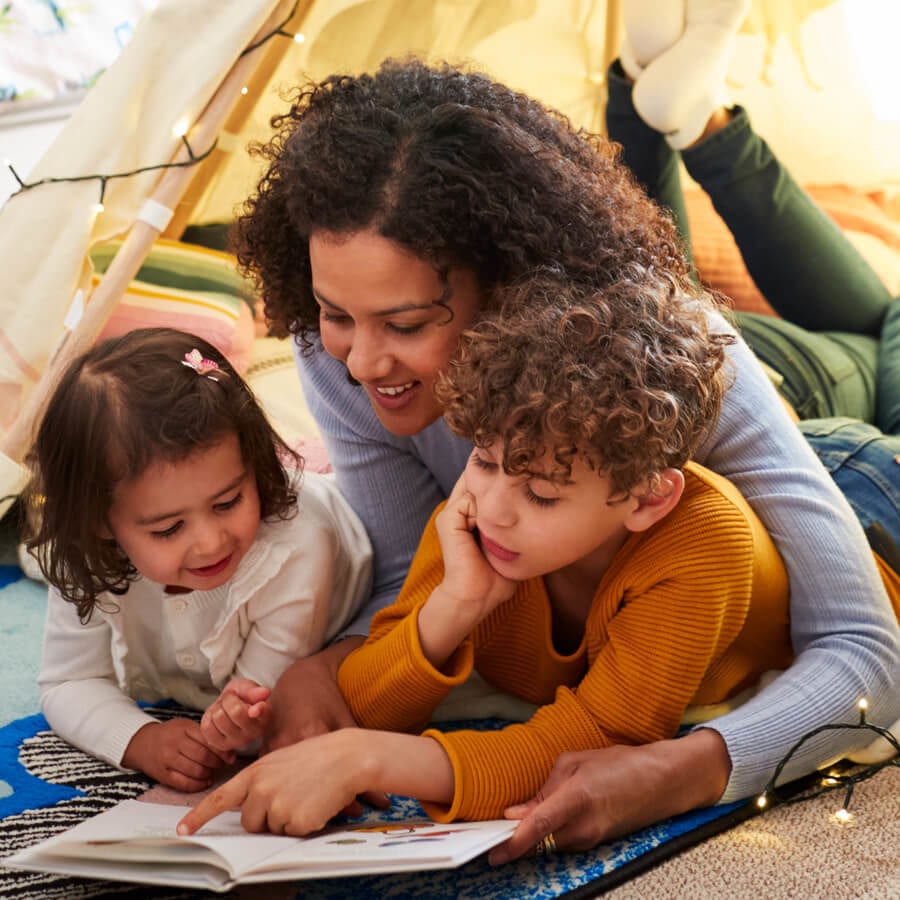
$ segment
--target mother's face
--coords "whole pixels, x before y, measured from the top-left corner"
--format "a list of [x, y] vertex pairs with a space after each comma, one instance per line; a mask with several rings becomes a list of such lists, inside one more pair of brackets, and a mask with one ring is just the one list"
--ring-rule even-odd
[[313, 293], [320, 308], [320, 335], [327, 353], [345, 363], [351, 375], [362, 385], [380, 422], [393, 434], [408, 436], [421, 431], [442, 415], [433, 390], [438, 373], [445, 367], [455, 351], [460, 333], [474, 322], [480, 303], [480, 291], [473, 271], [452, 269], [445, 284], [431, 264], [372, 230], [348, 234], [314, 231], [309, 242]]

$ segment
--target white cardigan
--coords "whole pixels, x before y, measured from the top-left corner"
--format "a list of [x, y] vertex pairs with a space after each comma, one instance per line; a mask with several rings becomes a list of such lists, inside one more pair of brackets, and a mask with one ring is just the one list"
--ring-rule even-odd
[[371, 591], [371, 547], [364, 528], [329, 477], [306, 472], [299, 491], [299, 511], [293, 519], [261, 523], [256, 540], [229, 582], [214, 590], [168, 595], [163, 586], [139, 577], [122, 597], [104, 593], [88, 624], [80, 624], [75, 606], [50, 589], [39, 680], [42, 710], [54, 732], [74, 745], [118, 767], [134, 733], [152, 720], [134, 701], [155, 702], [170, 698], [192, 709], [206, 709], [231, 677], [247, 677], [270, 687], [292, 662], [317, 651], [351, 621]]

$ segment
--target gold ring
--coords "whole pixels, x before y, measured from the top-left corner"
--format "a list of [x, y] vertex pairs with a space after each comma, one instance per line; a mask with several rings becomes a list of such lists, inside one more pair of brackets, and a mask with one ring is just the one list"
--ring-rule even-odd
[[557, 851], [557, 846], [555, 838], [552, 832], [551, 832], [544, 836], [534, 849], [537, 856], [546, 856], [555, 854]]

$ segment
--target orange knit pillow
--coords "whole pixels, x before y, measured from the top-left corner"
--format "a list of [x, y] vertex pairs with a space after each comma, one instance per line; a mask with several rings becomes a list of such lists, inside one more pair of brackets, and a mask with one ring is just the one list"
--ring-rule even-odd
[[[883, 196], [864, 192], [846, 185], [816, 185], [807, 187], [807, 192], [843, 230], [893, 294], [900, 293], [900, 223]], [[691, 243], [695, 263], [703, 283], [729, 297], [737, 310], [778, 315], [762, 295], [747, 271], [732, 235], [713, 207], [704, 191], [694, 189], [685, 191], [685, 200], [691, 232]]]

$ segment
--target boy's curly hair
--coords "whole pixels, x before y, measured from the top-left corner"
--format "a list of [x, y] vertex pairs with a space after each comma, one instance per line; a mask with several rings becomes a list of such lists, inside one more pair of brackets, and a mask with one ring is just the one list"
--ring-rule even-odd
[[233, 230], [234, 249], [244, 272], [254, 281], [275, 334], [296, 334], [305, 348], [318, 330], [318, 307], [312, 295], [308, 241], [313, 230], [348, 234], [371, 228], [432, 264], [443, 279], [455, 267], [473, 270], [488, 300], [494, 287], [511, 284], [542, 265], [559, 265], [570, 279], [603, 286], [622, 280], [624, 268], [634, 263], [665, 269], [691, 289], [681, 241], [671, 219], [649, 200], [618, 159], [618, 145], [576, 129], [559, 113], [478, 73], [462, 71], [447, 64], [432, 67], [412, 58], [385, 61], [374, 74], [330, 77], [297, 89], [289, 112], [271, 119], [275, 134], [268, 143], [250, 147], [268, 166]]
[[[167, 328], [138, 329], [97, 345], [70, 363], [57, 384], [47, 404], [28, 460], [33, 476], [23, 496], [27, 511], [26, 544], [50, 584], [77, 607], [81, 621], [87, 621], [102, 592], [123, 594], [139, 574], [115, 542], [102, 536], [108, 533], [108, 515], [116, 485], [139, 476], [151, 463], [180, 461], [233, 433], [238, 437], [243, 461], [255, 474], [262, 518], [288, 518], [296, 512], [297, 496], [283, 463], [302, 468], [302, 459], [278, 437], [245, 382], [216, 348], [198, 336]], [[181, 363], [194, 347], [220, 367], [215, 382]]]
[[436, 385], [447, 422], [456, 433], [485, 448], [498, 440], [504, 445], [502, 466], [509, 475], [530, 473], [547, 452], [556, 462], [555, 478], [566, 479], [576, 456], [610, 477], [612, 496], [656, 489], [658, 472], [667, 467], [682, 467], [716, 423], [725, 386], [725, 349], [734, 337], [710, 330], [707, 309], [666, 274], [634, 267], [630, 277], [602, 289], [579, 288], [555, 274], [542, 273], [498, 293], [496, 309], [463, 334], [458, 353]]

